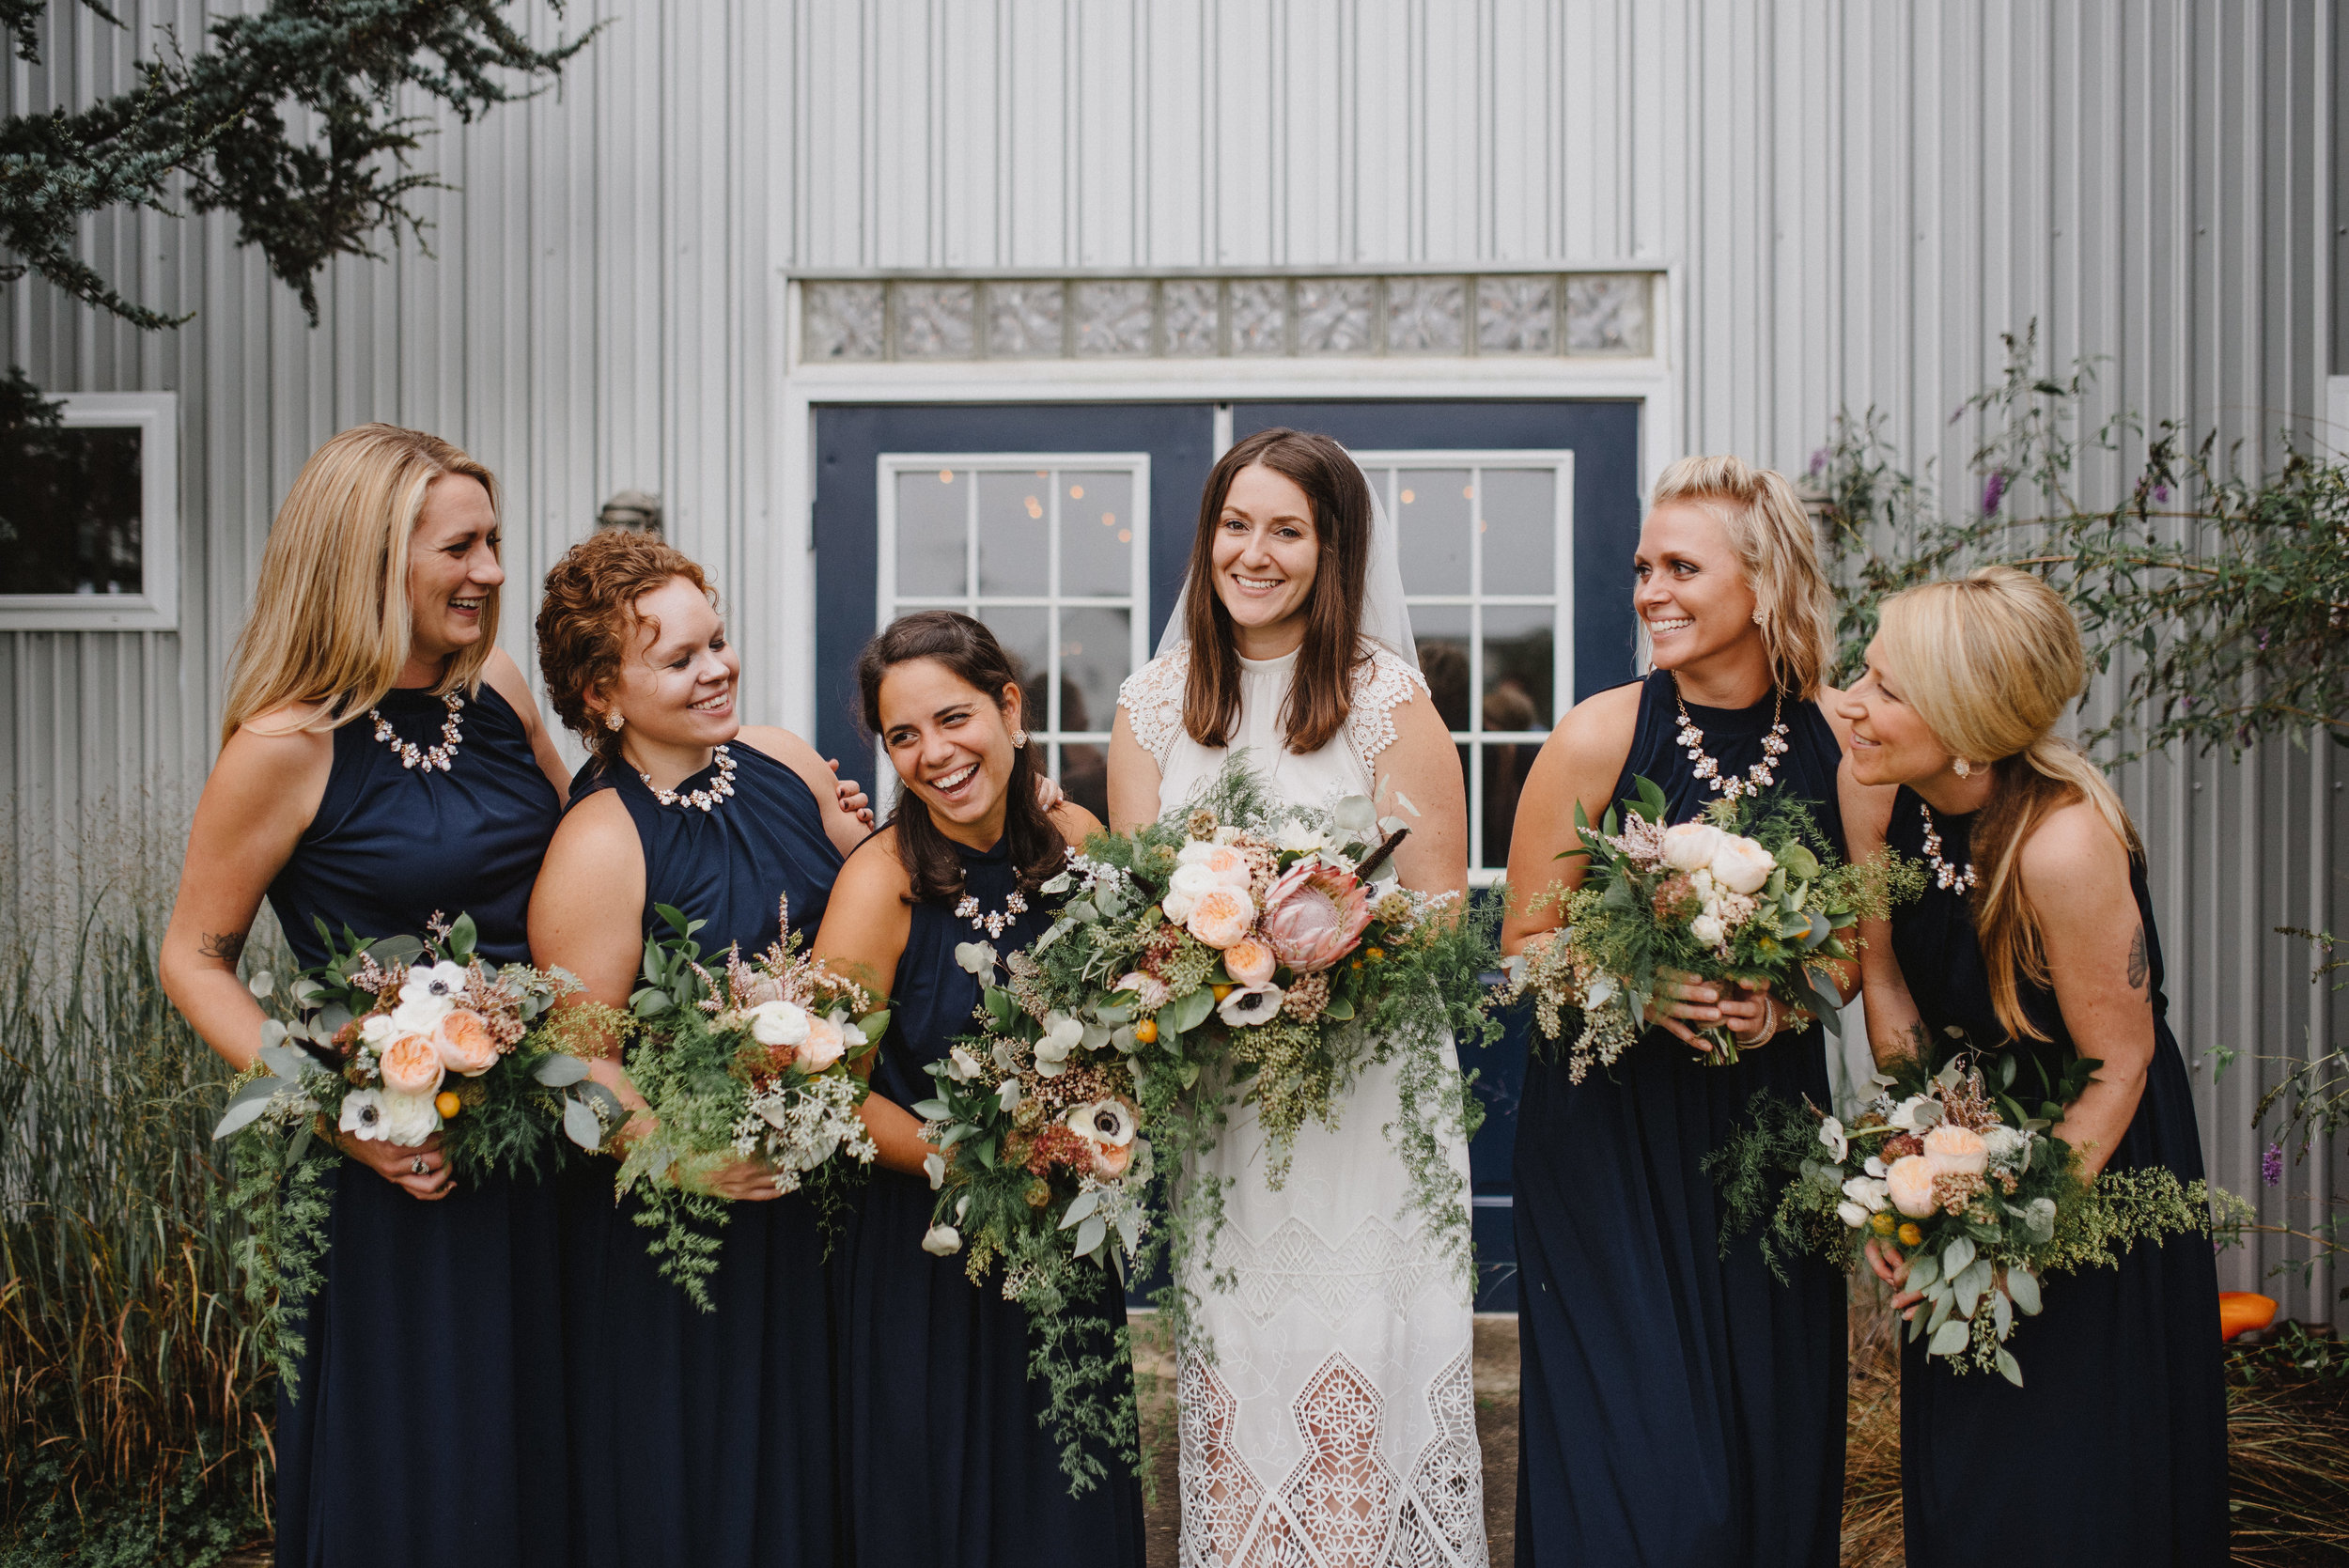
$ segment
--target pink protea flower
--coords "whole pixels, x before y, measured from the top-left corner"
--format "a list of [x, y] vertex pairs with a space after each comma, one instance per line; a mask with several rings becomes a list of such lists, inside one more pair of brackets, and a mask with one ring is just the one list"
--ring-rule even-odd
[[1336, 963], [1354, 947], [1372, 919], [1369, 896], [1358, 879], [1350, 874], [1310, 860], [1299, 862], [1274, 883], [1267, 897], [1260, 931], [1277, 957], [1298, 974], [1316, 972]]

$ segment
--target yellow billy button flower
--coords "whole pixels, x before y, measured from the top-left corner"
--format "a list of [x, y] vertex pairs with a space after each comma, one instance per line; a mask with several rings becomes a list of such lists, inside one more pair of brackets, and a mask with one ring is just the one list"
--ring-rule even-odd
[[1875, 1234], [1882, 1236], [1890, 1236], [1894, 1231], [1896, 1222], [1893, 1215], [1889, 1211], [1879, 1211], [1871, 1216], [1870, 1226]]
[[1144, 1045], [1155, 1043], [1159, 1035], [1159, 1027], [1154, 1017], [1146, 1017], [1138, 1021], [1132, 1026], [1135, 1039]]
[[1375, 946], [1364, 949], [1364, 956], [1371, 961], [1380, 961], [1386, 955], [1381, 948]]
[[459, 1115], [462, 1105], [459, 1097], [454, 1091], [443, 1091], [435, 1096], [435, 1109], [443, 1120], [453, 1119]]
[[1905, 1246], [1914, 1248], [1921, 1245], [1923, 1238], [1921, 1230], [1915, 1222], [1905, 1222], [1900, 1225], [1896, 1234], [1899, 1241]]
[[1216, 984], [1210, 987], [1217, 1002], [1221, 1003], [1231, 992], [1236, 987], [1229, 984]]

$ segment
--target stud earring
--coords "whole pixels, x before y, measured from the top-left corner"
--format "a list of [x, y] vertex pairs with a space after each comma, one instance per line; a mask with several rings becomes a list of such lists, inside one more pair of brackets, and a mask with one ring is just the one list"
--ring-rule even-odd
[[1972, 766], [1966, 758], [1952, 758], [1952, 768], [1956, 777], [1963, 779], [1969, 778], [1973, 770]]
[[624, 727], [625, 720], [622, 714], [615, 710], [606, 714], [603, 722], [607, 729], [616, 733]]
[[1766, 628], [1767, 624], [1766, 613], [1758, 605], [1751, 614], [1751, 621], [1758, 627]]
[[1011, 739], [1011, 743], [1015, 750], [1025, 748], [1028, 743], [1028, 733], [1022, 728], [1014, 731]]

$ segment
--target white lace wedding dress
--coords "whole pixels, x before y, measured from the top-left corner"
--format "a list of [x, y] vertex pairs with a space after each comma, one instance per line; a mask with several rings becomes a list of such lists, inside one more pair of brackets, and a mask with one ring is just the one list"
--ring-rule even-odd
[[[1310, 1119], [1297, 1136], [1284, 1186], [1267, 1185], [1267, 1137], [1252, 1109], [1237, 1109], [1206, 1168], [1231, 1180], [1213, 1265], [1236, 1274], [1236, 1290], [1190, 1281], [1212, 1358], [1184, 1357], [1179, 1364], [1181, 1568], [1480, 1568], [1488, 1561], [1471, 1379], [1471, 1292], [1460, 1257], [1413, 1207], [1407, 1168], [1382, 1129], [1399, 1116], [1395, 1063], [1365, 1069], [1345, 1099], [1335, 1132]], [[1321, 750], [1300, 756], [1284, 751], [1278, 721], [1296, 659], [1242, 662], [1240, 719], [1232, 747], [1245, 747], [1282, 800], [1315, 806], [1348, 794], [1375, 795], [1377, 757], [1394, 739], [1393, 708], [1428, 690], [1417, 671], [1374, 642], [1372, 660], [1357, 675], [1349, 721]], [[1132, 675], [1118, 694], [1134, 735], [1161, 768], [1160, 809], [1185, 800], [1219, 772], [1227, 753], [1192, 741], [1180, 722], [1190, 650], [1184, 643]], [[1466, 1194], [1467, 1147], [1455, 1139], [1450, 1155]]]

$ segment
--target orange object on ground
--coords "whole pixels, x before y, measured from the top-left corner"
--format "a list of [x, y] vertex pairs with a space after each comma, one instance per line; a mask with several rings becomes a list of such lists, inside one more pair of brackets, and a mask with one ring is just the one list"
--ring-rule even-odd
[[2244, 1332], [2266, 1327], [2273, 1320], [2279, 1306], [2274, 1299], [2260, 1294], [2244, 1292], [2222, 1292], [2218, 1295], [2222, 1340], [2230, 1342]]

